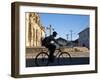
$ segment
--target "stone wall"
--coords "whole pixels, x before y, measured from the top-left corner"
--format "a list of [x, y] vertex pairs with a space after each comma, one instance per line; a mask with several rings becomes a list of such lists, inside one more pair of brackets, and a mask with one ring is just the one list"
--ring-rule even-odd
[[[64, 52], [89, 52], [88, 48], [84, 47], [74, 47], [72, 48], [62, 48], [60, 49]], [[47, 52], [49, 50], [47, 48], [43, 47], [37, 47], [35, 48], [26, 48], [26, 53], [29, 54], [27, 53], [33, 54], [34, 53], [35, 54], [43, 51]]]
[[27, 53], [31, 54], [35, 54], [43, 51], [45, 51], [49, 50], [43, 47], [37, 47], [35, 48], [26, 48], [26, 54], [29, 54]]
[[[72, 57], [89, 57], [89, 53], [90, 54], [88, 49], [84, 47], [75, 47], [73, 48], [61, 48], [62, 52], [68, 52], [71, 56]], [[48, 49], [44, 47], [39, 47], [35, 48], [26, 48], [26, 57], [27, 59], [34, 58], [35, 58], [37, 54], [43, 51], [46, 52], [48, 51]], [[56, 55], [56, 52], [55, 53]]]

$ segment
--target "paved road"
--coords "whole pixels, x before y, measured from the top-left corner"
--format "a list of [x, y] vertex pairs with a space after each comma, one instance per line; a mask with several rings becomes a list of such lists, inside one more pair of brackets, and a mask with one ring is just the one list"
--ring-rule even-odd
[[[90, 55], [89, 51], [85, 52], [87, 51], [82, 52], [84, 51], [77, 52], [73, 51], [75, 52], [71, 51], [69, 52], [68, 52], [71, 56], [72, 57], [71, 62], [72, 63], [64, 63], [65, 61], [68, 62], [70, 61], [66, 61], [66, 60], [61, 58], [58, 60], [62, 61], [60, 62], [61, 64], [60, 65], [74, 65], [85, 64], [89, 64], [89, 55]], [[34, 60], [36, 56], [39, 52], [38, 51], [40, 50], [33, 51], [31, 51], [36, 49], [29, 49], [28, 51], [27, 49], [26, 60], [26, 67], [35, 67], [36, 66], [35, 61], [36, 60]], [[58, 62], [57, 63], [58, 59], [56, 57], [55, 62], [49, 64], [48, 66], [54, 66], [59, 65]], [[40, 62], [40, 59], [37, 60]], [[56, 55], [56, 52], [55, 53]]]
[[[74, 57], [71, 59], [71, 63], [65, 63], [67, 64], [63, 63], [66, 61], [64, 59], [60, 59], [62, 62], [62, 64], [58, 64], [57, 61], [57, 60], [56, 58], [54, 62], [49, 64], [48, 66], [52, 66], [65, 65], [78, 65], [82, 64], [80, 65], [85, 64], [89, 64], [89, 57]], [[26, 59], [26, 67], [36, 67], [36, 65], [34, 59], [30, 58], [32, 59]]]

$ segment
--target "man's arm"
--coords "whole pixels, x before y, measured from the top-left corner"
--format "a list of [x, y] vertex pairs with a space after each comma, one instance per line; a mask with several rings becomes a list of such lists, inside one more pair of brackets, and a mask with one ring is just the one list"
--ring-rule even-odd
[[52, 40], [60, 46], [64, 46], [59, 43], [58, 42], [56, 39]]

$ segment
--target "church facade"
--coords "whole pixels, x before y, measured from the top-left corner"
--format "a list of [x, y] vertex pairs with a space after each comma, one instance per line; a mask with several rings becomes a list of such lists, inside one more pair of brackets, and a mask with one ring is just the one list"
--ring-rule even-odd
[[44, 39], [45, 35], [45, 29], [42, 25], [40, 21], [40, 17], [39, 14], [32, 12], [27, 12], [26, 14], [25, 12], [25, 17], [26, 21], [25, 19], [26, 23], [25, 21], [26, 29], [26, 35], [25, 33], [26, 37], [26, 47], [40, 47], [41, 45], [41, 41], [43, 37]]

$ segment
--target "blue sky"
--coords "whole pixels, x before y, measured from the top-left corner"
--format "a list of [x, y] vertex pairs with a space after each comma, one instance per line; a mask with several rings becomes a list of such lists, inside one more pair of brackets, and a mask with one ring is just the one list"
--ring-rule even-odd
[[43, 26], [45, 27], [49, 27], [50, 24], [58, 34], [58, 37], [63, 37], [61, 38], [67, 39], [66, 34], [70, 34], [69, 35], [68, 39], [70, 40], [71, 38], [71, 34], [70, 36], [71, 32], [70, 33], [71, 29], [73, 31], [72, 34], [73, 32], [72, 37], [73, 41], [74, 40], [78, 38], [78, 33], [88, 27], [89, 27], [89, 15], [81, 15], [67, 14], [55, 14], [43, 13], [38, 14], [40, 15], [40, 20]]

